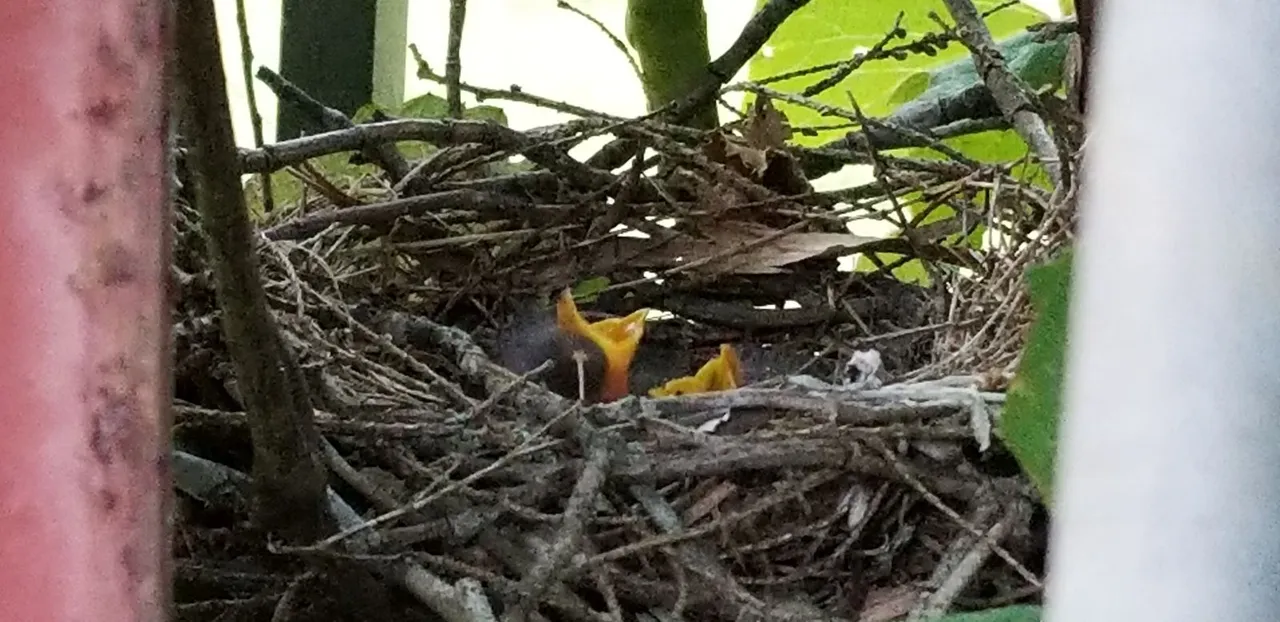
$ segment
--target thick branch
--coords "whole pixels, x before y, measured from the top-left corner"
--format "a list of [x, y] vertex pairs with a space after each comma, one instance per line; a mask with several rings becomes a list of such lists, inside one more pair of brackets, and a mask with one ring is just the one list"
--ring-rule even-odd
[[[575, 160], [559, 147], [532, 139], [519, 132], [490, 122], [413, 119], [363, 124], [351, 128], [285, 141], [262, 149], [241, 151], [237, 168], [242, 173], [254, 173], [275, 170], [319, 156], [342, 151], [361, 150], [373, 145], [404, 140], [417, 140], [439, 145], [451, 145], [465, 143], [480, 143], [523, 155], [531, 161], [557, 173], [583, 189], [599, 189], [614, 183], [613, 175]], [[590, 122], [580, 122], [581, 127], [589, 127]]]
[[1063, 185], [1063, 165], [1056, 145], [1043, 118], [1039, 115], [1028, 93], [1028, 88], [1005, 66], [997, 45], [971, 0], [944, 0], [957, 26], [958, 36], [973, 56], [977, 70], [990, 91], [1003, 116], [1009, 119], [1014, 129], [1026, 142], [1034, 155], [1039, 159], [1056, 188]]
[[222, 330], [234, 366], [239, 392], [249, 417], [254, 450], [253, 481], [256, 519], [266, 529], [294, 542], [311, 541], [327, 531], [325, 516], [325, 474], [318, 450], [319, 437], [300, 373], [275, 326], [258, 273], [253, 232], [238, 177], [236, 155], [213, 8], [206, 0], [185, 0], [177, 3], [177, 69], [185, 131], [191, 146], [189, 160], [195, 180], [195, 199], [201, 213], [222, 319]]
[[[317, 100], [278, 74], [265, 67], [260, 67], [257, 72], [257, 77], [275, 93], [277, 97], [295, 107], [307, 117], [314, 126], [324, 131], [328, 131], [354, 127], [354, 123], [338, 110], [332, 108]], [[404, 157], [393, 145], [383, 144], [371, 144], [364, 147], [364, 155], [385, 170], [393, 182], [397, 182], [406, 176], [412, 168]]]
[[1085, 114], [1087, 110], [1088, 94], [1095, 37], [1096, 14], [1100, 11], [1104, 0], [1075, 0], [1076, 7], [1082, 56], [1081, 60], [1078, 103], [1081, 114]]

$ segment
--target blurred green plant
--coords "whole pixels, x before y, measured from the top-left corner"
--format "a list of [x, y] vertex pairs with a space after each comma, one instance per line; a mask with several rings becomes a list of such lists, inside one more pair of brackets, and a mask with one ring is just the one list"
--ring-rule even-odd
[[1052, 506], [1054, 473], [1065, 370], [1066, 349], [1068, 344], [1068, 316], [1071, 285], [1073, 252], [1068, 251], [1053, 260], [1030, 269], [1027, 275], [1028, 291], [1035, 314], [1015, 377], [1007, 392], [1006, 403], [996, 430], [1036, 487], [1046, 505]]
[[1039, 622], [1042, 618], [1042, 611], [1039, 606], [1025, 605], [1016, 605], [981, 611], [950, 614], [934, 619], [934, 622]]
[[571, 294], [576, 302], [587, 303], [595, 302], [601, 292], [608, 288], [611, 282], [607, 277], [601, 276], [597, 276], [582, 280], [575, 284], [571, 289]]
[[[856, 53], [868, 50], [885, 38], [896, 22], [904, 30], [908, 41], [939, 29], [929, 14], [948, 15], [942, 0], [903, 0], [896, 2], [873, 0], [816, 0], [801, 8], [779, 27], [766, 44], [766, 49], [751, 60], [748, 69], [749, 80], [758, 81], [816, 66], [850, 60]], [[949, 64], [966, 61], [973, 67], [968, 51], [957, 42], [928, 53], [907, 54], [904, 58], [871, 59], [839, 83], [812, 98], [832, 106], [848, 108], [851, 97], [868, 117], [885, 117], [914, 97], [903, 97], [913, 88], [934, 84], [933, 74]], [[1008, 5], [987, 17], [986, 24], [998, 41], [1024, 31], [1027, 26], [1047, 21], [1046, 15], [1024, 3], [1011, 4], [997, 0], [977, 0], [975, 4], [981, 12]], [[809, 108], [777, 101], [779, 107], [796, 128], [830, 126], [832, 120]], [[825, 78], [828, 72], [793, 77], [770, 83], [771, 88], [797, 93]], [[834, 127], [796, 136], [798, 144], [816, 146], [840, 138], [848, 130]], [[762, 6], [766, 0], [758, 0], [757, 5]]]

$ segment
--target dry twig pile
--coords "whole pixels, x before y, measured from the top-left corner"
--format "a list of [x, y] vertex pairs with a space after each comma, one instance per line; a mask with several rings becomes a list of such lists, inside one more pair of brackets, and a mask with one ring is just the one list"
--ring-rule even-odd
[[[790, 127], [764, 96], [732, 127], [704, 135], [651, 118], [622, 120], [600, 115], [525, 133], [478, 121], [387, 120], [240, 153], [243, 173], [288, 170], [306, 189], [301, 199], [261, 216], [259, 257], [272, 309], [307, 378], [344, 531], [323, 543], [266, 554], [242, 529], [244, 503], [237, 490], [251, 453], [193, 211], [178, 205], [176, 416], [181, 519], [176, 538], [179, 619], [258, 619], [272, 611], [302, 618], [321, 601], [349, 595], [314, 593], [306, 559], [353, 556], [404, 589], [402, 619], [482, 620], [489, 606], [514, 619], [874, 619], [1023, 600], [1038, 591], [1044, 532], [1033, 493], [990, 433], [1028, 314], [1020, 275], [1070, 236], [1072, 193], [1051, 198], [1004, 167], [967, 161], [934, 138], [852, 115], [863, 126], [937, 147], [948, 159], [910, 159], [852, 139], [843, 148], [803, 149], [788, 143]], [[646, 306], [671, 313], [647, 328], [636, 378], [641, 388], [693, 370], [721, 342], [743, 344], [751, 385], [736, 391], [657, 400], [637, 397], [590, 407], [574, 404], [490, 362], [496, 330], [531, 301], [592, 279], [596, 300], [588, 307], [615, 314]], [[905, 285], [881, 273], [837, 272], [837, 256], [889, 252], [922, 264], [933, 279], [929, 287]], [[875, 181], [840, 191], [815, 192], [808, 179], [847, 162], [874, 165]], [[590, 137], [608, 133], [623, 164], [606, 168], [603, 155], [582, 163], [567, 151]], [[363, 175], [336, 179], [313, 159], [346, 151], [361, 152]], [[852, 218], [888, 219], [903, 231], [884, 239], [852, 235], [846, 226]], [[981, 225], [1003, 241], [978, 252], [962, 241]], [[438, 147], [416, 162], [390, 146], [408, 139]], [[937, 225], [918, 225], [932, 209], [956, 213]], [[916, 203], [916, 218], [903, 220], [905, 201]]]

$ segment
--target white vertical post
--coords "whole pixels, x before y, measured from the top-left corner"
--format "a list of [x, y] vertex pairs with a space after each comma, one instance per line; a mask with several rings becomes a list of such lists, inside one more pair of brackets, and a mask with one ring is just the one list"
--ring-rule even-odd
[[[399, 106], [405, 99], [406, 64], [408, 40], [407, 36], [409, 15], [408, 0], [377, 0], [375, 24], [374, 59], [372, 93], [372, 102], [386, 107]], [[436, 13], [443, 16], [449, 14], [442, 6], [437, 8]]]
[[1105, 0], [1100, 18], [1081, 238], [1076, 269], [1057, 505], [1051, 544], [1047, 620], [1051, 622], [1175, 622], [1280, 620], [1280, 54], [1280, 2], [1234, 0]]

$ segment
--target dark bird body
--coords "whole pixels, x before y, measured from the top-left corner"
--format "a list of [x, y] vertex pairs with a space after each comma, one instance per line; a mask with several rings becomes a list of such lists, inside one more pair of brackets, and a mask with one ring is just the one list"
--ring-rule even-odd
[[534, 370], [550, 358], [553, 366], [539, 377], [551, 391], [574, 400], [579, 397], [579, 367], [574, 356], [582, 357], [583, 392], [589, 403], [601, 394], [606, 362], [602, 349], [585, 336], [569, 334], [559, 329], [551, 317], [524, 318], [510, 328], [499, 338], [498, 357], [500, 364], [515, 372], [523, 374]]
[[613, 401], [629, 394], [629, 369], [643, 331], [643, 324], [648, 311], [643, 309], [623, 318], [611, 318], [589, 323], [579, 313], [569, 292], [565, 291], [559, 298], [554, 315], [545, 311], [521, 314], [499, 337], [497, 347], [498, 361], [516, 373], [527, 373], [551, 359], [552, 367], [540, 377], [549, 389], [569, 399], [583, 398], [586, 403]]

